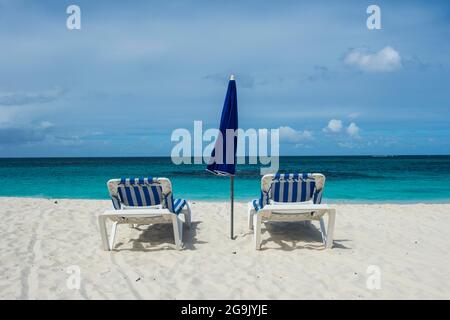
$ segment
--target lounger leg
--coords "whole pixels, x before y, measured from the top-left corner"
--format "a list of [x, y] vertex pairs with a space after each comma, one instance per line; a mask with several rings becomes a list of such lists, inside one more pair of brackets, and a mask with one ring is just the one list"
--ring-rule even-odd
[[248, 226], [250, 230], [253, 230], [253, 216], [255, 212], [254, 207], [253, 209], [253, 205], [249, 204], [248, 207]]
[[177, 250], [181, 250], [182, 246], [182, 224], [183, 222], [174, 214], [172, 218], [174, 235], [175, 243]]
[[117, 226], [118, 223], [116, 222], [114, 222], [112, 226], [111, 232], [109, 246], [111, 251], [114, 247], [114, 243], [116, 234]]
[[260, 250], [261, 244], [261, 215], [259, 214], [253, 214], [253, 219], [254, 237], [254, 242], [255, 248], [256, 250]]
[[326, 230], [323, 218], [321, 217], [319, 221], [321, 234], [323, 244], [326, 246], [327, 246], [327, 230]]
[[336, 214], [335, 209], [330, 209], [332, 210], [328, 211], [328, 220], [327, 237], [326, 244], [327, 248], [332, 248], [333, 244], [334, 231], [335, 225], [335, 218]]
[[187, 227], [190, 228], [191, 226], [191, 210], [189, 205], [190, 204], [186, 202], [186, 210], [184, 212], [185, 219]]
[[180, 245], [180, 249], [181, 249], [183, 242], [183, 224], [184, 224], [183, 220], [182, 220], [178, 218], [177, 219], [179, 233]]
[[108, 241], [108, 237], [106, 229], [106, 217], [101, 215], [98, 218], [99, 225], [102, 241], [103, 250], [107, 251], [111, 250], [110, 249]]

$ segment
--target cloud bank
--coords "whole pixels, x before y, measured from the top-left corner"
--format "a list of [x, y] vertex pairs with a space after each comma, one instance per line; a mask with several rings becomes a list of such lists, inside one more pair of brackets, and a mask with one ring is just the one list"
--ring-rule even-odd
[[389, 46], [388, 46], [375, 53], [366, 51], [365, 49], [353, 49], [348, 52], [343, 61], [348, 65], [356, 68], [365, 72], [389, 72], [394, 71], [398, 69], [402, 66], [400, 54], [396, 50]]
[[279, 127], [280, 140], [285, 142], [292, 143], [298, 143], [303, 141], [312, 139], [313, 135], [312, 131], [305, 130], [301, 131], [302, 130], [296, 130], [288, 126], [281, 126], [283, 127]]
[[41, 92], [26, 92], [4, 93], [0, 93], [0, 106], [19, 106], [24, 105], [35, 104], [48, 103], [56, 100], [64, 95], [65, 91], [59, 88]]

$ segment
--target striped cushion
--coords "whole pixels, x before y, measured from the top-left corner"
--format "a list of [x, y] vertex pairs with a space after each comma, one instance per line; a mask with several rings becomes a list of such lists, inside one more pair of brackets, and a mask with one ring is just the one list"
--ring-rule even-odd
[[285, 174], [276, 174], [273, 179], [271, 187], [269, 193], [270, 200], [277, 202], [289, 203], [290, 202], [303, 202], [311, 200], [316, 192], [316, 183], [314, 178], [312, 174], [306, 173], [289, 173]]
[[173, 199], [173, 196], [171, 196], [167, 198], [167, 208], [172, 212], [178, 214], [183, 208], [186, 205], [187, 201], [183, 199]]
[[261, 199], [256, 199], [252, 201], [253, 207], [256, 210], [254, 211], [258, 211], [263, 208], [264, 205], [261, 203]]
[[118, 187], [118, 192], [120, 199], [121, 203], [127, 206], [153, 206], [158, 205], [162, 203], [162, 190], [161, 186], [148, 184], [142, 185], [138, 184], [132, 185], [122, 185], [121, 183]]
[[115, 210], [120, 210], [121, 207], [120, 200], [119, 198], [115, 196], [111, 196], [111, 201], [112, 199], [113, 206]]
[[317, 189], [315, 179], [313, 175], [309, 173], [293, 173], [279, 174], [280, 173], [274, 175], [269, 189], [267, 192], [261, 191], [261, 196], [259, 200], [253, 200], [253, 206], [257, 212], [258, 211], [271, 201], [281, 203], [304, 202], [312, 200], [315, 203], [320, 203], [321, 201], [323, 189]]
[[124, 205], [130, 207], [143, 207], [159, 205], [161, 204], [171, 212], [178, 214], [187, 203], [185, 199], [173, 199], [173, 194], [171, 193], [164, 195], [162, 187], [159, 182], [150, 177], [146, 178], [121, 178], [120, 182], [117, 187], [117, 192], [118, 196], [111, 196], [114, 208], [118, 210]]

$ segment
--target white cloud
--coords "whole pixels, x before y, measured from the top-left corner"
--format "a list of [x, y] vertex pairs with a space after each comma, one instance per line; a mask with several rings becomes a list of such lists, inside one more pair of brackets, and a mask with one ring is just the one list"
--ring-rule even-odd
[[[333, 120], [330, 120], [327, 126], [323, 130], [324, 132], [329, 133], [340, 133], [344, 128], [343, 123], [341, 120], [335, 119], [331, 119]], [[345, 132], [350, 136], [354, 138], [358, 138], [359, 136], [360, 129], [355, 122], [351, 122], [346, 128], [345, 126]]]
[[312, 131], [305, 130], [301, 131], [298, 131], [288, 126], [283, 126], [279, 128], [280, 139], [286, 142], [297, 143], [305, 140], [309, 140], [313, 138], [313, 134]]
[[344, 59], [344, 62], [349, 65], [356, 67], [363, 71], [370, 72], [388, 72], [396, 70], [402, 66], [400, 54], [396, 50], [389, 46], [388, 46], [375, 53], [362, 49], [354, 49], [349, 52]]
[[351, 136], [354, 137], [358, 137], [359, 135], [360, 128], [355, 124], [357, 123], [351, 122], [349, 126], [346, 128], [346, 132]]
[[341, 120], [333, 119], [331, 120], [330, 120], [326, 128], [323, 129], [324, 132], [331, 132], [336, 133], [340, 132], [343, 126]]

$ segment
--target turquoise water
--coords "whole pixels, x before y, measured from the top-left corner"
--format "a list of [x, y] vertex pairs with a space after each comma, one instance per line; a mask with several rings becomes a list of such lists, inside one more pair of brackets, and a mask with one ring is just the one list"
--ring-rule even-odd
[[[0, 159], [0, 196], [17, 196], [59, 198], [75, 198], [108, 199], [106, 181], [111, 178], [149, 176], [165, 176], [172, 180], [176, 197], [207, 200], [229, 199], [229, 178], [215, 176], [205, 171], [205, 165], [173, 165], [170, 158], [22, 158], [20, 159]], [[450, 202], [450, 156], [401, 156], [397, 157], [280, 157], [280, 172], [320, 172], [325, 174], [327, 178], [324, 198], [332, 202], [338, 201], [361, 202]], [[248, 200], [258, 197], [260, 180], [259, 165], [239, 165], [235, 182], [235, 196], [237, 200]]]

